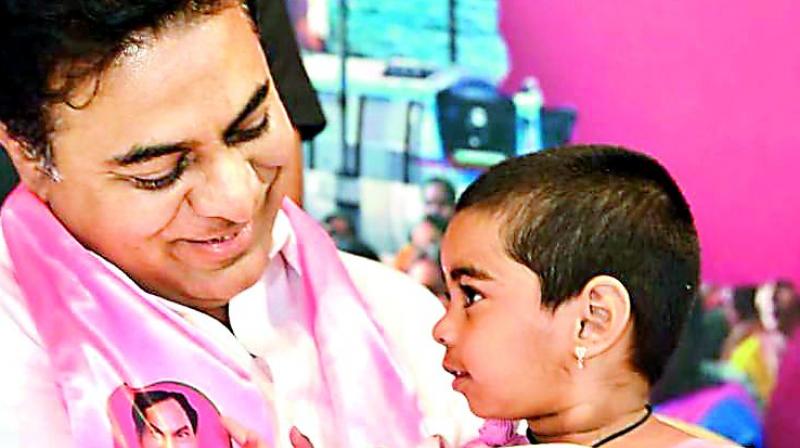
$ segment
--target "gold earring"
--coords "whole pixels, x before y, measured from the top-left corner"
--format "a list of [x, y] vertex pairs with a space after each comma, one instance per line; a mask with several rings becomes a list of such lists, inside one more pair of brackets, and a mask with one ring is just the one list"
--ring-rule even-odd
[[578, 363], [578, 368], [583, 370], [584, 366], [584, 360], [587, 352], [587, 348], [582, 346], [577, 346], [575, 349], [575, 355], [577, 359]]

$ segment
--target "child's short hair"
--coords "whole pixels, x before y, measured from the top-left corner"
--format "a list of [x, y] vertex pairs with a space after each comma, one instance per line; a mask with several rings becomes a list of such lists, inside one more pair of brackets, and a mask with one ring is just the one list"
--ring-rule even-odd
[[630, 295], [634, 323], [633, 366], [653, 384], [661, 375], [668, 359], [675, 347], [683, 325], [696, 294], [699, 274], [699, 249], [697, 236], [690, 209], [679, 188], [666, 170], [650, 157], [618, 147], [598, 145], [586, 145], [551, 149], [505, 161], [484, 174], [463, 193], [456, 207], [457, 212], [472, 209], [491, 213], [505, 221], [501, 237], [511, 258], [527, 266], [541, 278], [543, 306], [553, 310], [579, 293], [592, 277], [604, 274], [615, 277], [625, 285]]

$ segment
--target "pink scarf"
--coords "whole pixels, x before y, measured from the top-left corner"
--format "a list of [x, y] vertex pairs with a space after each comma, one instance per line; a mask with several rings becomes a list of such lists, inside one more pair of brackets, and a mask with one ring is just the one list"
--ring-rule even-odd
[[[269, 444], [282, 435], [274, 435], [274, 412], [245, 368], [225, 354], [218, 344], [206, 337], [163, 304], [127, 284], [78, 243], [36, 196], [19, 186], [2, 207], [2, 226], [16, 277], [52, 365], [70, 423], [76, 447], [138, 446], [131, 403], [136, 392], [162, 391], [182, 393], [197, 415], [195, 429], [199, 447], [230, 447], [216, 415], [217, 411], [260, 433]], [[391, 360], [382, 334], [348, 275], [331, 240], [313, 220], [287, 200], [283, 207], [295, 232], [305, 297], [295, 299], [307, 301], [305, 325], [316, 344], [322, 378], [326, 388], [326, 402], [317, 405], [329, 407], [339, 431], [337, 440], [316, 441], [319, 446], [373, 447], [378, 445], [396, 448], [416, 446], [421, 440], [421, 417], [414, 394], [403, 384]], [[140, 412], [141, 421], [150, 422], [149, 414]], [[336, 355], [346, 353], [347, 365]]]

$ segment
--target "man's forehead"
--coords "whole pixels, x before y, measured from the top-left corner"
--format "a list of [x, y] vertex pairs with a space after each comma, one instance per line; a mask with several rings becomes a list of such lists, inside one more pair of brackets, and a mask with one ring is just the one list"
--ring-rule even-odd
[[145, 414], [148, 419], [152, 422], [162, 422], [166, 424], [177, 422], [183, 423], [189, 419], [185, 411], [179, 402], [173, 398], [169, 398], [158, 402], [146, 409]]
[[[77, 140], [59, 143], [82, 146], [88, 140], [103, 144], [110, 152], [127, 151], [132, 144], [144, 145], [168, 143], [193, 139], [200, 140], [225, 128], [252, 96], [254, 90], [268, 78], [268, 68], [257, 37], [248, 23], [249, 19], [240, 8], [229, 8], [210, 16], [201, 22], [187, 24], [174, 30], [166, 29], [155, 40], [131, 47], [131, 51], [101, 74], [98, 83], [85, 83], [79, 96], [94, 95], [86, 107], [76, 109], [64, 104], [53, 105], [52, 115], [57, 123], [56, 132], [83, 129], [100, 135], [92, 136], [75, 133]], [[116, 141], [107, 141], [113, 135]]]
[[[191, 78], [194, 73], [199, 77], [208, 75], [229, 64], [239, 64], [242, 52], [250, 53], [260, 51], [257, 35], [247, 23], [248, 19], [239, 8], [229, 8], [199, 21], [167, 28], [152, 38], [146, 39], [140, 44], [130, 46], [129, 51], [119, 58], [114, 68], [125, 67], [117, 73], [120, 77], [120, 82], [150, 85], [156, 86], [168, 80], [163, 77], [163, 73], [170, 73], [172, 77]], [[244, 67], [231, 67], [231, 69], [240, 69]]]

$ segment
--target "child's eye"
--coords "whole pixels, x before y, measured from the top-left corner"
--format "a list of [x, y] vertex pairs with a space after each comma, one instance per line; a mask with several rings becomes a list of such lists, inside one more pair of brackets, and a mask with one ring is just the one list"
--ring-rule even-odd
[[473, 288], [467, 285], [460, 285], [465, 298], [465, 309], [484, 299], [484, 296], [480, 292]]

